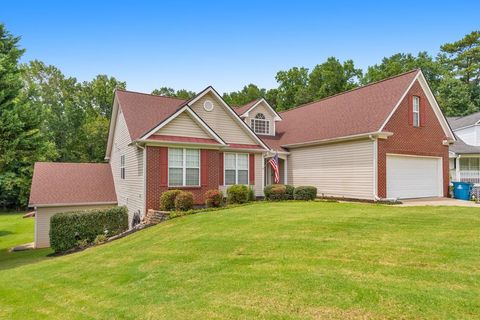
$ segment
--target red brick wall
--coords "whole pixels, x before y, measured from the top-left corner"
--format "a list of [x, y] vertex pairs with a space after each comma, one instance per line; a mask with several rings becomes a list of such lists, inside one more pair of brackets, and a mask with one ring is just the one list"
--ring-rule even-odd
[[[162, 184], [161, 155], [162, 147], [156, 147], [148, 146], [146, 151], [147, 155], [146, 178], [146, 209], [159, 209], [160, 197], [163, 192], [169, 189], [166, 185]], [[218, 189], [219, 185], [219, 152], [215, 150], [202, 150], [201, 155], [202, 166], [201, 171], [201, 187], [197, 187], [171, 188], [174, 189], [180, 189], [192, 192], [194, 196], [195, 204], [204, 204], [204, 195], [207, 190], [214, 189]], [[206, 165], [203, 169], [204, 161], [206, 158]]]
[[[448, 147], [443, 145], [442, 142], [445, 138], [445, 134], [418, 81], [416, 81], [402, 102], [383, 130], [395, 133], [386, 140], [378, 139], [378, 193], [379, 197], [386, 197], [386, 154], [388, 153], [443, 157], [443, 166], [444, 196], [448, 196], [448, 191], [449, 175], [448, 170], [449, 166], [448, 159]], [[409, 124], [409, 112], [410, 102], [413, 95], [420, 97], [421, 103], [425, 103], [424, 113], [420, 115], [426, 120], [421, 127], [414, 127]]]

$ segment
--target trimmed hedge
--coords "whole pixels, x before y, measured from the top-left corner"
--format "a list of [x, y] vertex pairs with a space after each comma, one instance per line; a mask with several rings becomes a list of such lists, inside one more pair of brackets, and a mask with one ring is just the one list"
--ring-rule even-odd
[[175, 200], [176, 196], [182, 192], [181, 190], [169, 190], [164, 192], [163, 192], [160, 198], [160, 210], [165, 211], [171, 211], [175, 210]]
[[291, 200], [295, 197], [293, 197], [294, 191], [294, 187], [290, 185], [277, 184], [273, 184], [265, 187], [264, 190], [265, 199], [270, 200], [280, 201], [281, 200]]
[[299, 186], [295, 188], [294, 195], [294, 199], [297, 200], [313, 200], [316, 198], [317, 194], [317, 188], [312, 186]]
[[216, 189], [214, 189], [206, 191], [205, 196], [205, 203], [207, 207], [218, 207], [222, 206], [224, 197], [222, 192], [221, 191]]
[[187, 211], [192, 209], [193, 207], [194, 202], [194, 198], [192, 193], [187, 191], [182, 191], [176, 195], [174, 202], [175, 204], [175, 210], [178, 211]]
[[240, 185], [236, 184], [238, 185], [233, 185], [228, 188], [227, 191], [227, 200], [229, 204], [240, 204], [248, 202], [250, 197], [250, 193], [249, 188], [245, 185]]
[[108, 237], [122, 233], [128, 229], [128, 212], [126, 207], [111, 207], [113, 208], [96, 209], [74, 212], [58, 213], [52, 216], [50, 220], [50, 244], [52, 249], [56, 252], [62, 252], [91, 243], [96, 239], [98, 235], [104, 235]]

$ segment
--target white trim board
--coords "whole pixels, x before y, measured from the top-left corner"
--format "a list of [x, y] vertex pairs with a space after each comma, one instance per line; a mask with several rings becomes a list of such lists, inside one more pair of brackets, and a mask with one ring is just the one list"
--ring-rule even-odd
[[264, 102], [266, 105], [271, 111], [275, 116], [274, 119], [274, 121], [281, 121], [282, 119], [281, 117], [271, 106], [264, 98], [261, 98], [252, 106], [246, 111], [242, 114], [241, 113], [240, 117], [247, 117], [249, 116], [249, 112], [255, 108], [262, 102]]

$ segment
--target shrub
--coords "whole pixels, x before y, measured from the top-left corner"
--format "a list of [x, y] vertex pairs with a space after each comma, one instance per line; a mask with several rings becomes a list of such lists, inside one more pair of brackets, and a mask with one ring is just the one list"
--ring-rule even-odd
[[229, 204], [238, 204], [245, 203], [249, 201], [249, 188], [245, 185], [231, 185], [227, 190], [227, 200]]
[[163, 192], [160, 199], [160, 210], [167, 211], [171, 211], [175, 210], [175, 199], [179, 193], [180, 194], [183, 191], [179, 190], [169, 190], [164, 192]]
[[316, 198], [317, 192], [317, 188], [312, 186], [300, 186], [295, 188], [294, 195], [294, 199], [297, 200], [313, 200]]
[[223, 202], [223, 193], [220, 191], [216, 189], [211, 189], [213, 190], [208, 190], [205, 194], [205, 203], [207, 207], [218, 207], [222, 206]]
[[294, 187], [290, 185], [276, 184], [271, 184], [273, 185], [269, 185], [264, 188], [264, 194], [266, 199], [269, 200], [290, 200], [294, 198], [293, 196], [294, 192]]
[[89, 243], [93, 242], [98, 235], [104, 235], [108, 237], [124, 232], [128, 229], [128, 212], [126, 207], [113, 207], [109, 208], [88, 210], [84, 211], [61, 213], [55, 214], [50, 220], [50, 245], [55, 252], [62, 252], [80, 246], [84, 247]]
[[249, 201], [256, 201], [256, 197], [254, 189], [251, 187], [249, 187]]
[[293, 200], [294, 198], [294, 192], [295, 188], [291, 185], [285, 185], [286, 189], [285, 194], [285, 199], [288, 200]]
[[96, 245], [101, 244], [107, 241], [107, 236], [104, 234], [99, 234], [99, 236], [98, 234], [94, 240], [94, 244]]
[[178, 211], [187, 211], [192, 209], [193, 208], [194, 200], [192, 192], [182, 191], [175, 197], [175, 210]]

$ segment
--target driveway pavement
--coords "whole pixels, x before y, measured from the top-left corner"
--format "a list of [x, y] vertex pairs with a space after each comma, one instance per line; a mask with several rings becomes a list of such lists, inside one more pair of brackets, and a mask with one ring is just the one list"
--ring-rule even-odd
[[480, 204], [476, 204], [475, 202], [455, 199], [449, 198], [421, 198], [417, 199], [400, 200], [403, 202], [399, 206], [453, 206], [472, 207], [476, 207], [480, 208]]

